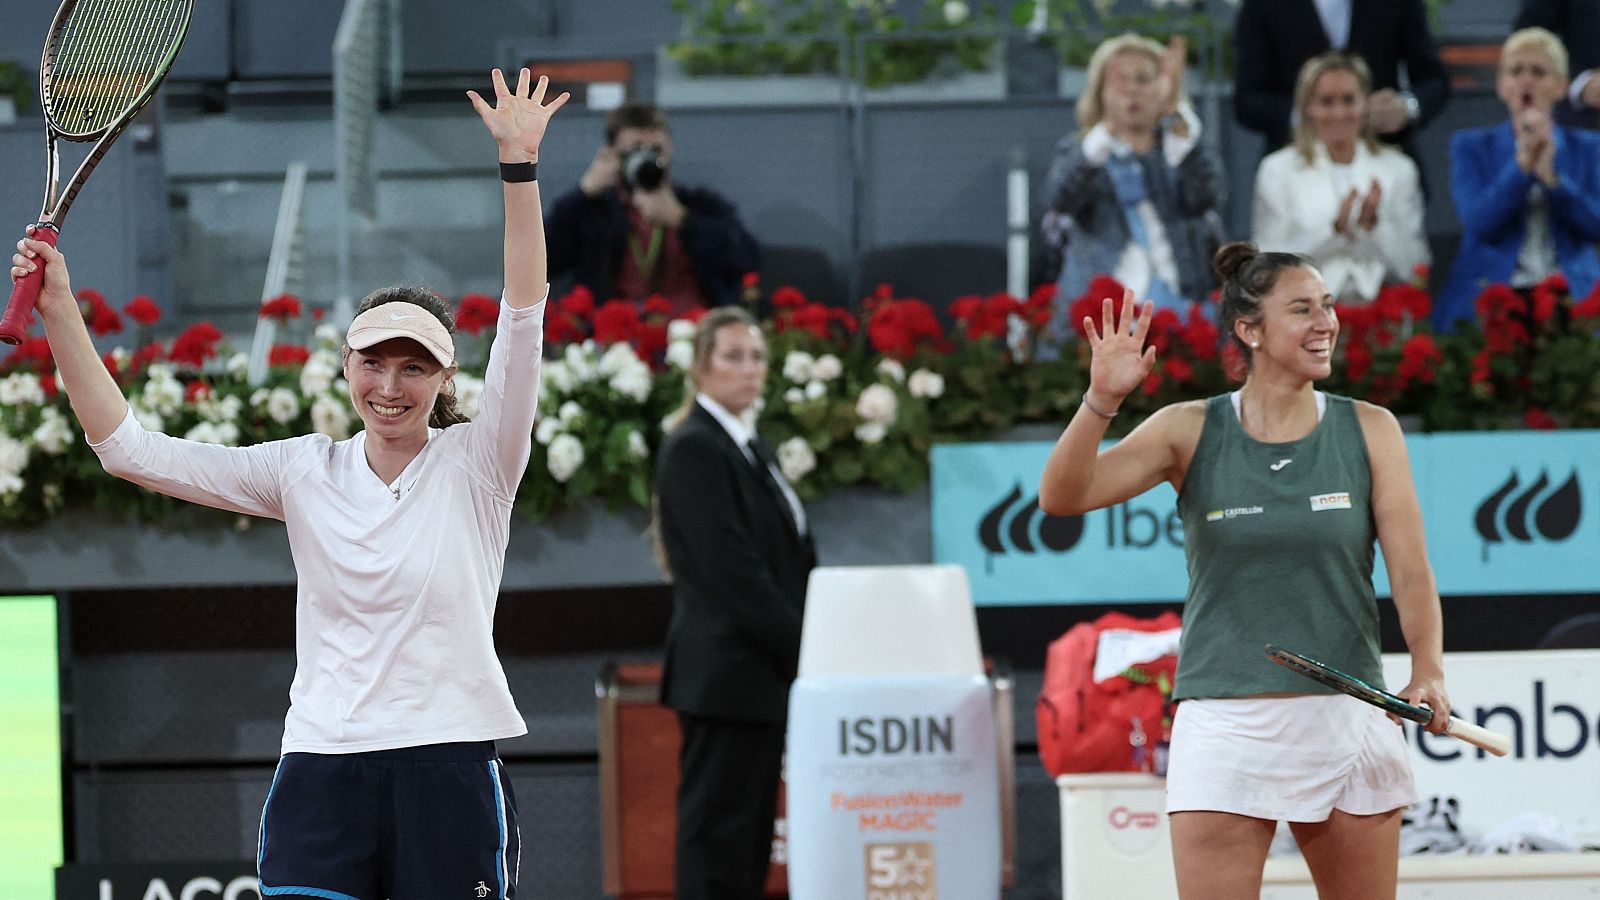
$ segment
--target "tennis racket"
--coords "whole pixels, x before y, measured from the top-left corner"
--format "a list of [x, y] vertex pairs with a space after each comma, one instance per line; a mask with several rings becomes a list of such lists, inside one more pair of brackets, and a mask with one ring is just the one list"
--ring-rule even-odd
[[[1425, 706], [1414, 705], [1395, 695], [1308, 657], [1268, 644], [1264, 650], [1271, 660], [1299, 674], [1413, 722], [1424, 724], [1432, 719], [1432, 710]], [[1506, 736], [1450, 715], [1445, 733], [1478, 747], [1496, 756], [1505, 756], [1511, 750], [1511, 740]]]
[[[63, 0], [55, 15], [44, 47], [40, 72], [40, 98], [45, 120], [47, 143], [45, 198], [33, 237], [55, 247], [65, 215], [87, 179], [120, 134], [150, 100], [175, 61], [190, 22], [194, 0]], [[16, 281], [0, 326], [0, 342], [18, 344], [30, 323], [46, 268], [42, 257], [35, 271]], [[63, 190], [59, 191], [59, 140], [80, 142], [97, 141]]]

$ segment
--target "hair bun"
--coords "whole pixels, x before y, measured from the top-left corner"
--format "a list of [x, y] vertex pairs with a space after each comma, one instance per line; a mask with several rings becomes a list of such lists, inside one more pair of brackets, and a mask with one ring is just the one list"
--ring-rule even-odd
[[1258, 247], [1252, 241], [1237, 241], [1223, 245], [1214, 256], [1213, 267], [1216, 274], [1222, 281], [1229, 281], [1247, 264], [1261, 255]]

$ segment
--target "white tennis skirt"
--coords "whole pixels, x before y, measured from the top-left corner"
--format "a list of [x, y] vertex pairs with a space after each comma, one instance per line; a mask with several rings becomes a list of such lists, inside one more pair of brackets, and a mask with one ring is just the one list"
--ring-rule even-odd
[[1404, 732], [1378, 708], [1351, 697], [1340, 694], [1263, 698], [1194, 699], [1180, 702], [1173, 728], [1167, 779], [1167, 811], [1220, 811], [1264, 819], [1297, 822], [1324, 822], [1335, 808], [1352, 815], [1372, 815], [1408, 806], [1417, 800]]

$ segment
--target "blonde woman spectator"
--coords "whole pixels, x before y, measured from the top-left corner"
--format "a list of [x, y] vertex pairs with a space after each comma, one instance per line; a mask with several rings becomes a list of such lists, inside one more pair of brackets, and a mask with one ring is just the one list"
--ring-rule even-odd
[[1097, 274], [1107, 274], [1163, 307], [1179, 307], [1205, 297], [1214, 285], [1208, 262], [1220, 238], [1220, 223], [1215, 212], [1219, 194], [1217, 169], [1200, 147], [1201, 126], [1184, 91], [1185, 45], [1180, 37], [1165, 47], [1139, 35], [1126, 34], [1103, 41], [1090, 60], [1087, 88], [1076, 104], [1080, 132], [1061, 141], [1044, 187], [1044, 201], [1049, 211], [1069, 218], [1053, 334], [1057, 341], [1073, 334], [1067, 311]]
[[1362, 59], [1336, 51], [1312, 57], [1302, 68], [1294, 100], [1298, 119], [1291, 144], [1265, 157], [1258, 171], [1254, 192], [1253, 237], [1263, 250], [1305, 254], [1317, 262], [1329, 290], [1340, 301], [1371, 301], [1383, 283], [1410, 279], [1416, 267], [1430, 260], [1423, 224], [1423, 201], [1416, 164], [1401, 151], [1378, 143], [1367, 111], [1372, 79]]

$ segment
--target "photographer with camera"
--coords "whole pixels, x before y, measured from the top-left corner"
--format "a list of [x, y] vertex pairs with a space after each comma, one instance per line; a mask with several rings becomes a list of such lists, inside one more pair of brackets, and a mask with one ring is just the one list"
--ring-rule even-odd
[[590, 289], [598, 301], [619, 298], [638, 302], [654, 294], [667, 298], [676, 316], [696, 307], [724, 305], [739, 302], [743, 275], [759, 268], [759, 248], [738, 218], [733, 205], [710, 189], [675, 185], [670, 178], [674, 147], [663, 111], [650, 104], [630, 103], [613, 110], [607, 119], [604, 142], [575, 189], [555, 200], [546, 222], [552, 281], [568, 277]]

